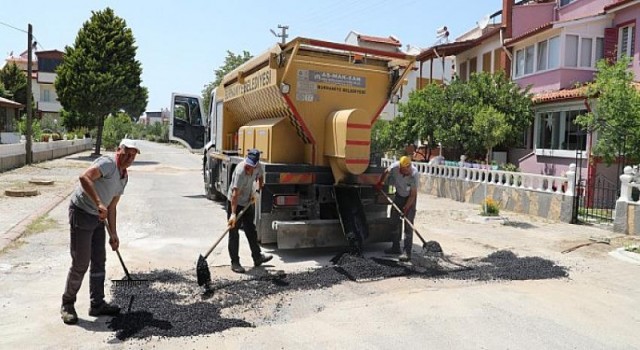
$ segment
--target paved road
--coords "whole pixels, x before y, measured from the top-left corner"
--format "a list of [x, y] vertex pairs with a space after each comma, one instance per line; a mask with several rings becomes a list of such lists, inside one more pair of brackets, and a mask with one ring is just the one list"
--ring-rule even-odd
[[[640, 327], [640, 265], [614, 258], [609, 253], [613, 248], [628, 243], [630, 239], [596, 227], [569, 225], [506, 212], [510, 225], [477, 223], [477, 206], [423, 195], [419, 195], [417, 227], [426, 236], [441, 243], [446, 253], [456, 261], [484, 256], [499, 249], [509, 249], [522, 256], [538, 256], [552, 260], [569, 269], [569, 279], [492, 282], [396, 278], [366, 283], [347, 282], [324, 289], [290, 293], [265, 301], [263, 307], [249, 310], [233, 309], [226, 311], [253, 324], [256, 328], [235, 328], [205, 336], [119, 341], [108, 327], [108, 318], [95, 318], [87, 316], [88, 294], [86, 283], [80, 292], [77, 307], [82, 322], [72, 328], [61, 323], [58, 311], [64, 280], [69, 265], [65, 194], [89, 161], [84, 154], [0, 174], [0, 186], [14, 186], [33, 176], [57, 178], [60, 183], [34, 198], [11, 198], [0, 196], [0, 232], [21, 232], [36, 214], [53, 207], [44, 218], [45, 230], [25, 235], [0, 252], [0, 348], [88, 348], [103, 349], [146, 348], [233, 348], [282, 349], [352, 348], [381, 349], [398, 348], [478, 349], [638, 349], [637, 332]], [[131, 272], [168, 268], [195, 271], [195, 261], [224, 229], [225, 217], [220, 204], [206, 200], [203, 195], [199, 156], [187, 153], [182, 148], [145, 142], [140, 155], [130, 172], [130, 182], [119, 208], [119, 232], [122, 243], [121, 251]], [[267, 269], [282, 269], [289, 272], [327, 265], [335, 250], [305, 250], [301, 251], [276, 251], [276, 257]], [[208, 260], [215, 278], [243, 279], [229, 271], [225, 241]], [[612, 237], [613, 246], [593, 245], [565, 255], [559, 252], [588, 240], [590, 236]], [[122, 278], [122, 272], [114, 255], [108, 255], [107, 278]], [[250, 261], [246, 242], [241, 241], [241, 257], [246, 264]], [[368, 247], [367, 256], [381, 255], [382, 246]]]

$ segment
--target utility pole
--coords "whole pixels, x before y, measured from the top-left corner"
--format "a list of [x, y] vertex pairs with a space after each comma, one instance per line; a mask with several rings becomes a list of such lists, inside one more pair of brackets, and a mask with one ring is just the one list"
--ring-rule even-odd
[[278, 25], [278, 28], [281, 29], [281, 33], [279, 34], [274, 31], [275, 30], [270, 29], [271, 33], [275, 36], [279, 38], [281, 38], [281, 43], [284, 44], [285, 44], [288, 37], [287, 31], [289, 28], [288, 26]]
[[26, 141], [26, 165], [32, 164], [33, 161], [32, 156], [32, 117], [32, 74], [32, 39], [33, 41], [32, 32], [32, 25], [28, 23], [28, 43], [27, 74], [27, 87], [26, 106], [27, 110]]

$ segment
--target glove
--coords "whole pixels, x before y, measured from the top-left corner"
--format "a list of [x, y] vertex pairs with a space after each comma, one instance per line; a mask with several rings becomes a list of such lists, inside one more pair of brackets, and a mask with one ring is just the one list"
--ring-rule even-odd
[[232, 213], [229, 218], [228, 221], [228, 227], [231, 228], [235, 227], [237, 219], [235, 213]]
[[378, 182], [374, 185], [374, 189], [378, 191], [381, 191], [383, 187], [383, 183], [382, 182]]

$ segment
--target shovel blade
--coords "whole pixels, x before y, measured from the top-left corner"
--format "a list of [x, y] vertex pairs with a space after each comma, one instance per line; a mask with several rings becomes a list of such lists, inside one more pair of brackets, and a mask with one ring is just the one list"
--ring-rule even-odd
[[206, 260], [202, 255], [200, 255], [197, 262], [197, 282], [199, 286], [202, 286], [207, 284], [211, 282], [211, 277], [207, 261]]

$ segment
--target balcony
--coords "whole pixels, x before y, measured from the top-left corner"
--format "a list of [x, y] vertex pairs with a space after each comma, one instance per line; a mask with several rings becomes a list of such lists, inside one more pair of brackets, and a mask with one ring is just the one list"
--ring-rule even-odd
[[61, 104], [57, 101], [51, 102], [38, 101], [37, 104], [37, 108], [39, 111], [46, 112], [50, 112], [59, 113], [62, 108]]

